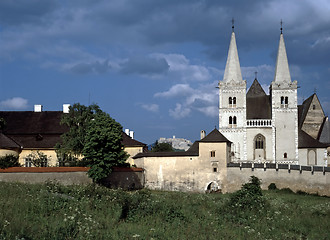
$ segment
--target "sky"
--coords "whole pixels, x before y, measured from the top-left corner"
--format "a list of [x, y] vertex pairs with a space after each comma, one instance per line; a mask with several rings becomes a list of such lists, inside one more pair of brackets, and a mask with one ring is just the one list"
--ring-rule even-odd
[[76, 0], [69, 1], [40, 0], [0, 0], [0, 111], [32, 111], [35, 104], [42, 104], [44, 111], [62, 111], [62, 105], [78, 103], [86, 105], [95, 103], [123, 126], [135, 132], [135, 139], [150, 144], [161, 137], [171, 137], [184, 138], [194, 141], [199, 139], [200, 131], [204, 130], [208, 133], [218, 126], [218, 81], [222, 80], [227, 56], [232, 28], [232, 18], [235, 18], [235, 32], [243, 79], [247, 81], [248, 88], [252, 84], [256, 71], [258, 80], [266, 91], [274, 77], [274, 72], [280, 33], [280, 21], [283, 20], [283, 31], [292, 80], [298, 80], [298, 99], [300, 104], [316, 91], [326, 115], [330, 115], [330, 0], [234, 0], [230, 1], [162, 0]]

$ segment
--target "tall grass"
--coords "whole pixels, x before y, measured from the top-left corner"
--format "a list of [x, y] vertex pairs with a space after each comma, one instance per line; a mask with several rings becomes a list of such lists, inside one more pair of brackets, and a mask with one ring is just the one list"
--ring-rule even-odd
[[82, 186], [64, 186], [50, 182], [42, 185], [34, 185], [14, 183], [0, 183], [0, 239], [308, 239], [329, 239], [330, 217], [330, 198], [307, 195], [300, 195], [278, 190], [263, 192], [267, 205], [261, 209], [249, 209], [238, 212], [230, 208], [228, 204], [233, 198], [231, 194], [205, 194], [170, 192], [163, 192], [144, 190], [127, 192], [120, 190], [113, 190], [94, 185]]

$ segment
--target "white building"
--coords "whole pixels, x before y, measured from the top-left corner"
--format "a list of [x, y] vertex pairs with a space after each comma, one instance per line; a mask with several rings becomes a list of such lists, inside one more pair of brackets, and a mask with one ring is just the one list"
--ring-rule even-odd
[[[246, 92], [246, 81], [242, 77], [234, 30], [232, 33], [223, 81], [219, 81], [219, 131], [228, 139], [233, 143], [231, 157], [231, 161], [254, 162], [276, 162], [297, 164], [306, 163], [313, 165], [327, 165], [326, 146], [319, 142], [317, 137], [318, 131], [311, 139], [305, 136], [306, 131], [310, 135], [299, 123], [304, 121], [303, 117], [306, 113], [298, 115], [297, 90], [297, 81], [292, 81], [291, 78], [282, 29], [281, 29], [274, 80], [270, 83], [270, 95], [267, 95], [262, 88], [257, 79], [255, 79], [248, 92]], [[322, 113], [319, 117], [312, 120], [324, 122], [325, 118], [324, 113], [321, 106]], [[314, 142], [308, 146], [308, 142]], [[313, 112], [313, 109], [306, 109]], [[322, 128], [317, 130], [321, 132]]]

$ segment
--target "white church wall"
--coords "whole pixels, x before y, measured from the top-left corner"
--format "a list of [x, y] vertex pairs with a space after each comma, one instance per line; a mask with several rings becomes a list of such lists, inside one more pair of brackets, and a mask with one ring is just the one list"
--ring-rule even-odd
[[[253, 161], [255, 160], [254, 152], [255, 146], [255, 137], [259, 134], [263, 135], [265, 137], [265, 141], [264, 145], [265, 149], [265, 159], [260, 162], [264, 162], [265, 161], [270, 162], [274, 161], [273, 156], [273, 146], [272, 133], [272, 129], [270, 128], [248, 128], [247, 131], [247, 144], [246, 142], [247, 148], [247, 160], [249, 161]], [[258, 162], [259, 161], [254, 161], [256, 162]]]

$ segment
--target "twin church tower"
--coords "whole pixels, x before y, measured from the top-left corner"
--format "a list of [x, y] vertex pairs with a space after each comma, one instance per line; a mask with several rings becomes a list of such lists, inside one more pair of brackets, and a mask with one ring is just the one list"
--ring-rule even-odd
[[291, 81], [290, 72], [282, 30], [281, 31], [277, 56], [274, 80], [270, 84], [269, 91], [270, 95], [267, 95], [256, 78], [247, 93], [246, 90], [246, 81], [242, 77], [235, 36], [234, 28], [233, 28], [223, 80], [219, 82], [219, 131], [232, 142], [231, 161], [266, 162], [298, 163], [298, 119], [297, 96], [297, 81]]

